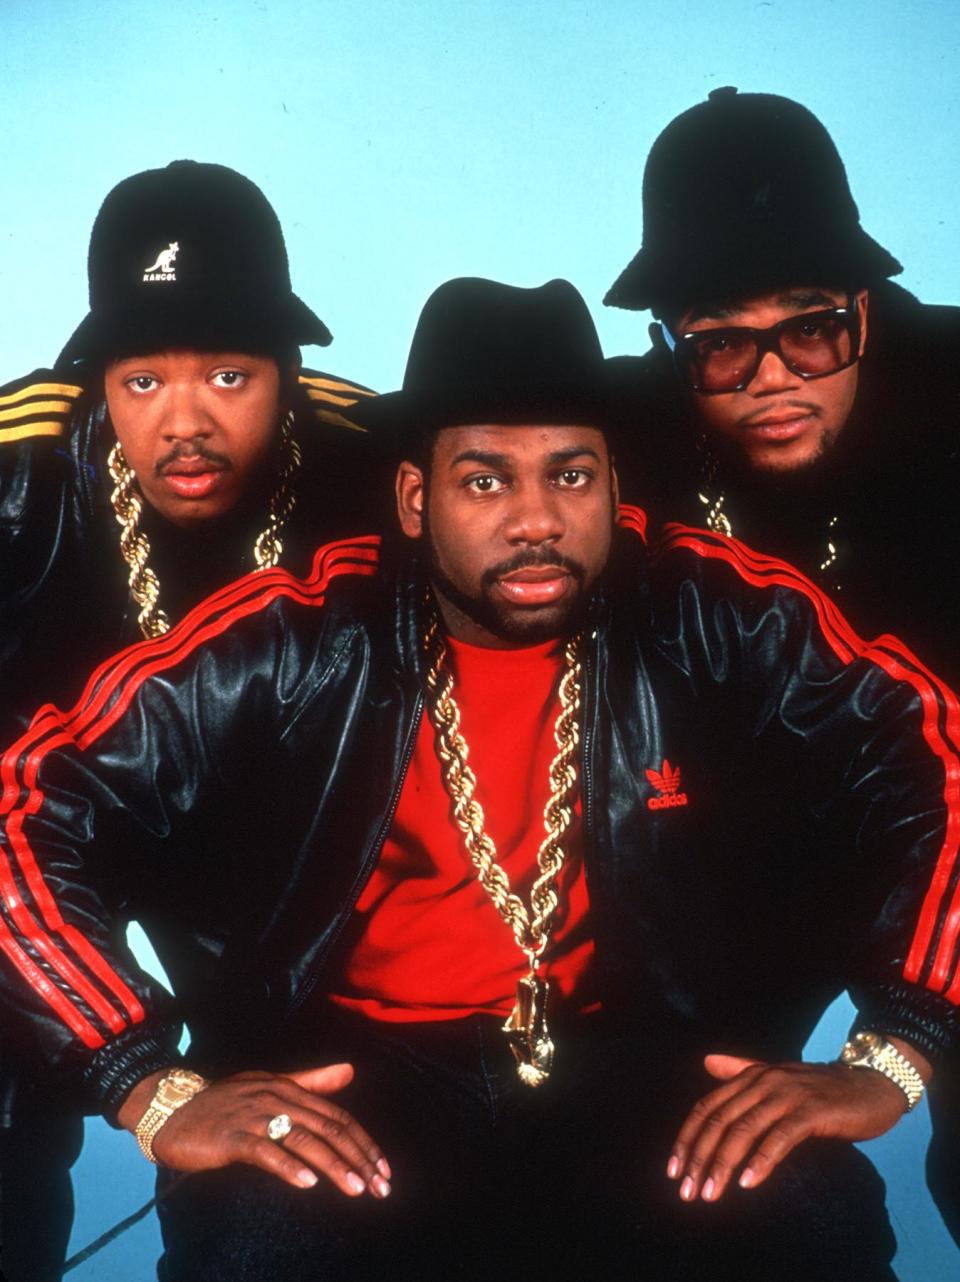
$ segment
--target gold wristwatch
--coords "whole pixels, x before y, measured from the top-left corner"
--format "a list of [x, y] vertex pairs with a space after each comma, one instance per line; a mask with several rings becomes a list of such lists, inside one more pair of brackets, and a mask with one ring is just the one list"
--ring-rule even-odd
[[209, 1085], [207, 1079], [187, 1069], [175, 1068], [165, 1075], [158, 1084], [154, 1097], [137, 1124], [133, 1132], [142, 1151], [149, 1161], [156, 1164], [157, 1159], [153, 1151], [153, 1141], [156, 1134], [173, 1113]]
[[920, 1074], [911, 1062], [887, 1040], [879, 1034], [871, 1031], [857, 1032], [843, 1047], [838, 1062], [853, 1068], [867, 1068], [881, 1073], [901, 1089], [907, 1098], [907, 1112], [912, 1111], [922, 1096], [925, 1088]]

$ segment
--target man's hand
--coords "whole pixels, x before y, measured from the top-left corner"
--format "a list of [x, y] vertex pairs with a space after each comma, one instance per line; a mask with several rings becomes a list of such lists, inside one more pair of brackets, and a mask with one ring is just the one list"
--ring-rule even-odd
[[[367, 1190], [380, 1199], [390, 1194], [390, 1167], [377, 1145], [352, 1116], [325, 1097], [344, 1088], [354, 1076], [351, 1064], [338, 1064], [284, 1075], [261, 1072], [244, 1072], [213, 1083], [172, 1114], [155, 1135], [152, 1148], [160, 1164], [181, 1171], [208, 1170], [241, 1162], [262, 1168], [295, 1187], [314, 1187], [322, 1174], [346, 1195], [357, 1196]], [[140, 1082], [119, 1111], [119, 1121], [132, 1132], [148, 1105], [162, 1072]], [[281, 1112], [289, 1115], [294, 1127], [280, 1143], [267, 1138], [267, 1123]]]
[[[742, 1167], [738, 1182], [743, 1189], [758, 1186], [796, 1146], [809, 1137], [836, 1138], [859, 1142], [887, 1132], [905, 1112], [907, 1102], [903, 1091], [877, 1070], [851, 1069], [844, 1065], [791, 1063], [772, 1065], [728, 1055], [707, 1055], [704, 1061], [707, 1072], [725, 1083], [697, 1102], [677, 1136], [667, 1168], [667, 1176], [680, 1182], [680, 1196], [688, 1202], [699, 1196], [710, 1202], [721, 1197], [736, 1172]], [[925, 1079], [930, 1075], [930, 1066], [909, 1048], [904, 1048]]]

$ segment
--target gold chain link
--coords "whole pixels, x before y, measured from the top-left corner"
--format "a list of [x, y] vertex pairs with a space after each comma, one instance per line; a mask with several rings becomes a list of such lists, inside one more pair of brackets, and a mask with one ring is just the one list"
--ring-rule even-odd
[[511, 889], [509, 877], [497, 861], [497, 849], [485, 829], [485, 814], [475, 795], [476, 777], [468, 763], [469, 750], [460, 730], [460, 712], [453, 695], [453, 677], [445, 668], [446, 646], [435, 616], [427, 629], [424, 644], [430, 662], [426, 680], [430, 698], [427, 702], [437, 738], [437, 748], [444, 770], [444, 782], [453, 805], [453, 813], [479, 881], [512, 932], [533, 972], [548, 943], [552, 920], [560, 899], [555, 886], [566, 857], [562, 843], [573, 819], [573, 800], [578, 778], [574, 759], [579, 743], [578, 713], [580, 709], [582, 668], [578, 657], [579, 637], [572, 638], [565, 647], [566, 670], [559, 687], [560, 709], [553, 731], [558, 751], [549, 768], [551, 794], [544, 811], [545, 837], [536, 855], [540, 873], [531, 890], [530, 911]]
[[121, 526], [120, 551], [130, 570], [128, 581], [131, 596], [141, 608], [137, 621], [144, 637], [153, 638], [164, 634], [170, 627], [169, 617], [159, 607], [160, 584], [156, 574], [147, 564], [150, 548], [146, 535], [138, 529], [142, 508], [142, 500], [134, 488], [135, 474], [127, 463], [121, 447], [117, 441], [108, 458], [108, 470], [115, 487], [111, 494], [111, 501], [117, 520]]
[[293, 483], [302, 461], [300, 446], [292, 434], [293, 414], [288, 412], [281, 425], [281, 449], [283, 460], [276, 488], [270, 499], [267, 528], [256, 538], [254, 552], [257, 569], [272, 568], [278, 564], [283, 546], [278, 534], [286, 523], [296, 504], [296, 494]]
[[[159, 607], [160, 585], [157, 575], [147, 563], [150, 553], [149, 539], [139, 528], [143, 502], [134, 485], [137, 476], [128, 464], [118, 441], [110, 452], [107, 462], [108, 470], [115, 487], [110, 498], [117, 520], [121, 527], [120, 551], [130, 570], [128, 581], [131, 597], [141, 607], [138, 622], [142, 635], [149, 639], [165, 634], [171, 626], [169, 616]], [[293, 482], [301, 463], [301, 450], [292, 434], [293, 412], [286, 414], [281, 424], [281, 450], [283, 458], [277, 487], [270, 499], [267, 526], [253, 544], [257, 571], [276, 566], [283, 551], [279, 533], [289, 518], [297, 502]]]

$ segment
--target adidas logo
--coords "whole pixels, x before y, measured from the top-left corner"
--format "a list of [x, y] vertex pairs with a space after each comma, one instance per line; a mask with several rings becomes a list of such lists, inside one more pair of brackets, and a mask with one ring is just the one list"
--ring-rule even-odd
[[648, 798], [647, 804], [648, 810], [657, 810], [687, 806], [689, 802], [687, 794], [680, 791], [681, 772], [679, 767], [673, 768], [665, 758], [659, 771], [647, 769], [644, 775], [656, 790], [658, 795]]

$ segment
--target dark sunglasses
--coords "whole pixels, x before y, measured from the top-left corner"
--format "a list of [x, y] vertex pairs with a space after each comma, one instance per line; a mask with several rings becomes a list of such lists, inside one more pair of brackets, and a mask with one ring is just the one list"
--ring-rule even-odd
[[859, 312], [852, 298], [847, 306], [800, 314], [763, 329], [744, 327], [723, 327], [683, 333], [675, 338], [661, 322], [663, 337], [674, 358], [681, 376], [692, 389], [703, 394], [717, 394], [744, 390], [755, 376], [766, 352], [774, 352], [790, 372], [804, 379], [814, 379], [835, 373], [855, 363], [859, 356], [860, 336]]

